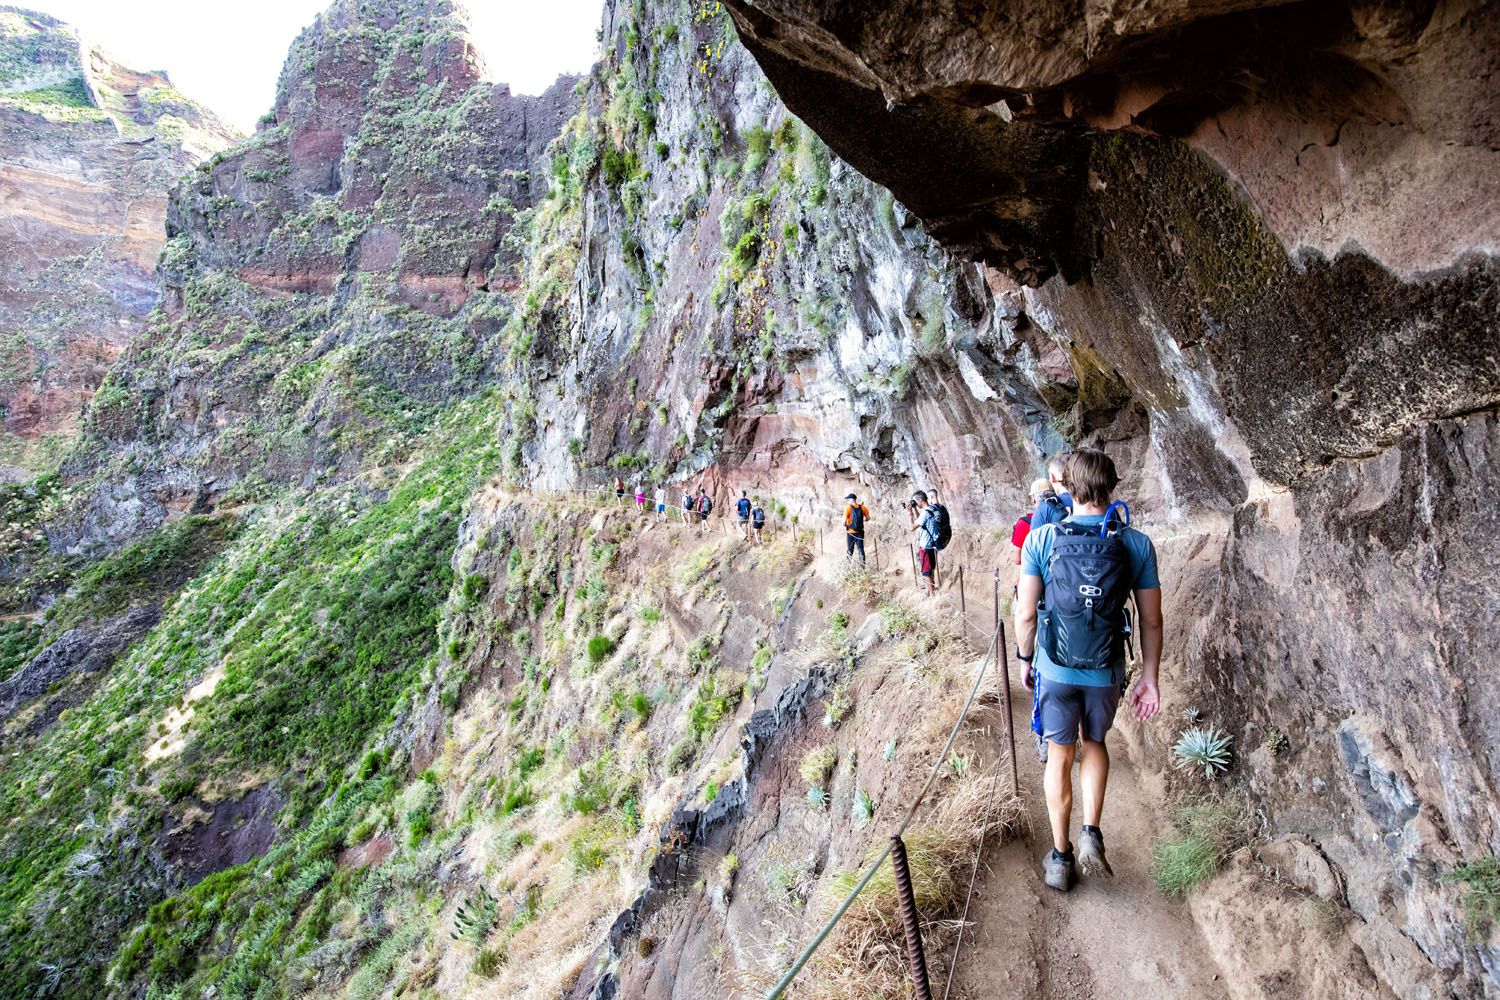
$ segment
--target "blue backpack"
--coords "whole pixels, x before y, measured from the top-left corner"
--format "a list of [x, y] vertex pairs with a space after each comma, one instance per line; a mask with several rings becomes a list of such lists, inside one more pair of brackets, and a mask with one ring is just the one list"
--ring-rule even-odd
[[738, 513], [741, 518], [749, 517], [751, 510], [751, 502], [746, 498], [740, 498], [737, 504]]

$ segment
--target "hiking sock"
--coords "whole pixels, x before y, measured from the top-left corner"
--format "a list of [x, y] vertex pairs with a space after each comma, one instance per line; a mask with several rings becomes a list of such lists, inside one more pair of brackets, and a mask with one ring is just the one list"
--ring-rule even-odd
[[1098, 826], [1084, 825], [1082, 827], [1082, 832], [1087, 833], [1093, 833], [1099, 840], [1102, 845], [1103, 839], [1102, 832]]
[[1052, 854], [1056, 859], [1065, 861], [1069, 863], [1074, 863], [1074, 857], [1073, 846], [1070, 842], [1067, 850], [1061, 852], [1053, 847]]

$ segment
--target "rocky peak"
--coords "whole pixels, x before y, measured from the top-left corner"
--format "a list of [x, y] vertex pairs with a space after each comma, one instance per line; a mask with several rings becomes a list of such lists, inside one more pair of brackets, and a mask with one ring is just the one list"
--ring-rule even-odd
[[175, 89], [164, 74], [126, 68], [54, 18], [12, 7], [0, 7], [0, 216], [6, 221], [0, 276], [0, 480], [26, 478], [52, 465], [74, 435], [79, 409], [101, 383], [112, 361], [138, 332], [158, 297], [152, 273], [162, 243], [167, 189], [180, 172], [231, 142], [234, 133], [213, 115]]

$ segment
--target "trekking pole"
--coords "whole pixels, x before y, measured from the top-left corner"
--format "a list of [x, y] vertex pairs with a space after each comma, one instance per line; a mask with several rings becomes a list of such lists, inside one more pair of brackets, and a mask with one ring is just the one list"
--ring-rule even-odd
[[915, 548], [913, 543], [909, 543], [909, 553], [911, 560], [914, 582], [914, 586], [920, 587], [920, 582], [915, 553]]
[[960, 563], [957, 573], [957, 583], [959, 591], [961, 614], [966, 614], [965, 589], [964, 586], [964, 566]]
[[1001, 688], [1006, 737], [1009, 751], [1013, 795], [1019, 796], [1019, 791], [1015, 741], [1013, 728], [1011, 694], [1010, 689], [1005, 629], [999, 613], [999, 571], [997, 567], [994, 577], [994, 605], [997, 639], [1000, 655], [999, 683]]

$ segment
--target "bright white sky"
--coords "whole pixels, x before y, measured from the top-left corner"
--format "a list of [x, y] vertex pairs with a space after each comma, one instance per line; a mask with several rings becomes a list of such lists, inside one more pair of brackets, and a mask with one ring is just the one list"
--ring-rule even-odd
[[[138, 70], [166, 70], [176, 87], [245, 132], [253, 131], [256, 120], [272, 106], [276, 81], [290, 43], [332, 0], [49, 0], [9, 0], [19, 6], [38, 10], [65, 20], [123, 64]], [[460, 0], [469, 12], [473, 36], [494, 80], [509, 83], [516, 93], [540, 94], [560, 74], [586, 72], [597, 55], [596, 32], [602, 19], [602, 0]]]

